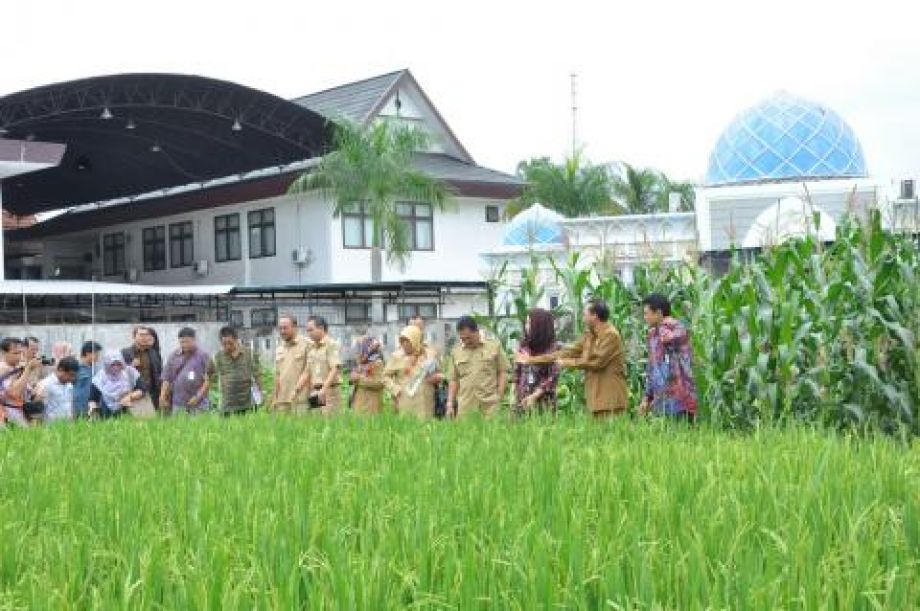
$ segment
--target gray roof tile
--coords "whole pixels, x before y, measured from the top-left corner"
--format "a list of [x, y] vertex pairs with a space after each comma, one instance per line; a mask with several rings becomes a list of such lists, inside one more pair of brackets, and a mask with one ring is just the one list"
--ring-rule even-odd
[[364, 123], [377, 104], [403, 74], [407, 70], [401, 70], [343, 85], [291, 100], [295, 103], [310, 109], [332, 120], [343, 118], [359, 123]]

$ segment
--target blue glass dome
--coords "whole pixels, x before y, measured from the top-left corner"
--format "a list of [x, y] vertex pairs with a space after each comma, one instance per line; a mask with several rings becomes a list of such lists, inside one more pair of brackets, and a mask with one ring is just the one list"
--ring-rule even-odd
[[767, 181], [826, 178], [863, 177], [868, 174], [861, 146], [850, 126], [834, 111], [785, 92], [781, 92], [738, 115], [720, 136], [711, 154], [706, 179], [707, 186]]
[[506, 227], [503, 239], [504, 246], [533, 248], [534, 247], [560, 245], [565, 243], [565, 234], [560, 223], [566, 217], [537, 203], [536, 202], [526, 210], [516, 215]]

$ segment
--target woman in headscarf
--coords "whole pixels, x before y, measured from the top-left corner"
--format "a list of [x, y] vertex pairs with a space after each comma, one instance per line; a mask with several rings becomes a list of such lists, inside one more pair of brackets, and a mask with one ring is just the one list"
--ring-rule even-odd
[[432, 349], [424, 345], [422, 331], [416, 326], [411, 325], [404, 328], [399, 337], [400, 349], [393, 354], [386, 366], [384, 373], [388, 390], [393, 398], [395, 408], [399, 412], [411, 413], [423, 418], [434, 418], [435, 394], [439, 368], [437, 353]]
[[367, 336], [359, 340], [357, 366], [351, 373], [350, 380], [353, 387], [351, 398], [351, 406], [359, 413], [377, 414], [381, 411], [383, 403], [382, 398], [384, 386], [383, 372], [384, 364], [380, 343], [373, 337]]
[[127, 365], [121, 353], [115, 349], [105, 353], [103, 359], [103, 367], [94, 375], [89, 401], [90, 414], [97, 413], [103, 418], [117, 417], [121, 415], [137, 401], [144, 397], [147, 390], [139, 373], [135, 368]]
[[541, 364], [522, 364], [522, 360], [554, 352], [559, 349], [555, 337], [554, 319], [549, 311], [539, 308], [530, 309], [525, 325], [524, 334], [519, 347], [513, 378], [515, 389], [515, 413], [520, 415], [548, 409], [554, 414], [556, 410], [556, 392], [559, 370], [557, 363]]

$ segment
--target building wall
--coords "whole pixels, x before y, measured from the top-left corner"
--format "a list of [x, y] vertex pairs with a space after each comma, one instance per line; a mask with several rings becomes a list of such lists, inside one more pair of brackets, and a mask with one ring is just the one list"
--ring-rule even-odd
[[838, 222], [850, 211], [862, 214], [878, 201], [877, 187], [870, 180], [834, 180], [751, 185], [701, 188], [697, 192], [697, 223], [700, 234], [700, 243], [703, 250], [720, 251], [740, 246], [759, 214], [785, 197], [798, 197], [823, 210]]
[[[84, 266], [87, 279], [95, 266], [100, 280], [121, 282], [127, 278], [102, 275], [102, 239], [105, 234], [124, 232], [126, 236], [126, 270], [135, 270], [134, 281], [154, 285], [227, 284], [245, 286], [356, 282], [368, 282], [370, 278], [370, 251], [343, 248], [342, 219], [333, 217], [333, 203], [315, 194], [286, 196], [118, 225], [102, 229], [60, 236], [43, 240], [43, 253], [40, 260], [43, 278], [54, 278], [56, 269]], [[434, 211], [434, 251], [414, 251], [405, 271], [393, 266], [384, 266], [384, 280], [480, 280], [479, 253], [500, 242], [504, 224], [485, 222], [486, 205], [498, 205], [501, 210], [506, 202], [476, 198], [456, 198], [445, 211]], [[249, 259], [247, 216], [248, 212], [266, 208], [275, 208], [276, 253], [274, 257]], [[194, 261], [207, 260], [207, 272], [199, 275], [192, 267], [170, 268], [169, 256], [168, 224], [191, 221], [194, 228]], [[217, 263], [215, 257], [214, 216], [240, 213], [242, 260]], [[143, 271], [143, 228], [167, 225], [167, 269], [159, 271]], [[309, 249], [311, 260], [307, 266], [292, 262], [292, 250], [302, 246]], [[95, 259], [95, 265], [87, 263], [87, 259]]]

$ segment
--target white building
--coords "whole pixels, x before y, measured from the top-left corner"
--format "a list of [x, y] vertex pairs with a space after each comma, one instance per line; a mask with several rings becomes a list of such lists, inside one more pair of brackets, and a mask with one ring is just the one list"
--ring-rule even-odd
[[[444, 210], [434, 210], [430, 204], [402, 204], [413, 253], [405, 269], [385, 265], [382, 286], [370, 286], [370, 219], [358, 208], [336, 218], [332, 200], [319, 193], [288, 195], [289, 183], [316, 162], [310, 159], [108, 201], [84, 204], [28, 229], [8, 234], [7, 276], [19, 279], [75, 279], [176, 286], [201, 284], [234, 286], [241, 298], [230, 315], [233, 321], [248, 327], [270, 327], [279, 308], [326, 314], [333, 324], [394, 321], [417, 311], [431, 318], [454, 318], [473, 309], [487, 310], [486, 293], [478, 255], [502, 239], [501, 219], [508, 200], [519, 195], [522, 185], [516, 177], [477, 165], [407, 69], [301, 97], [292, 101], [333, 121], [344, 118], [365, 125], [384, 120], [412, 124], [431, 135], [432, 147], [417, 154], [416, 168], [445, 182], [455, 195]], [[98, 123], [108, 128], [112, 113], [124, 112], [106, 106]], [[232, 125], [234, 131], [254, 129], [245, 123]], [[165, 146], [156, 144], [150, 149], [162, 155]], [[132, 120], [128, 129], [135, 131], [141, 126]]]

